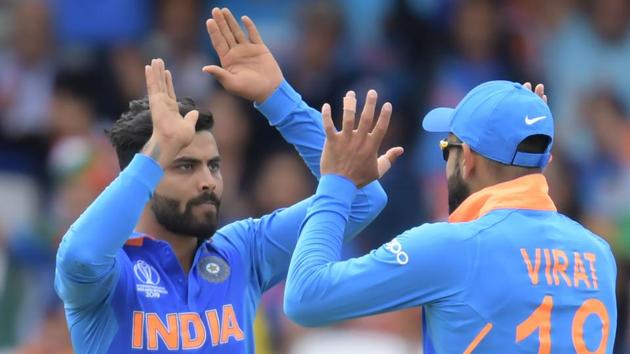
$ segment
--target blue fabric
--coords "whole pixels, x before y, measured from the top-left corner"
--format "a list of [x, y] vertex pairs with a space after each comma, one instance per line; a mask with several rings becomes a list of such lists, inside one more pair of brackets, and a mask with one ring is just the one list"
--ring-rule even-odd
[[[523, 87], [520, 83], [505, 81], [489, 81], [477, 86], [468, 93], [454, 109], [441, 107], [430, 111], [423, 120], [423, 126], [425, 130], [435, 132], [451, 132], [481, 155], [488, 158], [508, 165], [512, 164], [519, 144], [527, 137], [539, 134], [549, 136], [553, 141], [554, 131], [553, 117], [546, 103], [534, 93]], [[548, 154], [551, 150], [551, 142], [539, 159], [523, 159], [518, 165], [528, 167], [545, 167], [548, 162], [542, 155]]]
[[551, 157], [551, 153], [541, 154], [520, 152], [516, 152], [511, 165], [527, 167], [536, 166], [545, 166]]
[[[572, 331], [578, 310], [584, 313], [586, 301], [601, 303], [604, 309], [601, 315], [591, 313], [584, 324], [583, 338], [588, 349], [593, 350], [602, 342], [602, 352], [611, 353], [614, 342], [617, 315], [615, 293], [616, 265], [609, 246], [605, 241], [561, 214], [549, 211], [506, 209], [493, 211], [472, 222], [426, 224], [406, 231], [388, 243], [364, 256], [340, 262], [342, 238], [352, 199], [351, 183], [337, 176], [325, 176], [321, 181], [303, 224], [288, 274], [284, 302], [285, 311], [291, 319], [305, 326], [318, 326], [353, 318], [423, 305], [426, 326], [424, 347], [430, 352], [441, 353], [463, 353], [486, 326], [492, 326], [473, 352], [484, 353], [534, 353], [539, 351], [538, 330], [523, 334], [521, 340], [516, 340], [517, 327], [529, 318], [541, 305], [545, 296], [552, 298], [550, 344], [553, 353], [575, 352]], [[607, 337], [602, 341], [603, 326], [608, 328]], [[575, 277], [583, 273], [586, 281]], [[566, 279], [559, 270], [564, 266]]]
[[[134, 234], [133, 229], [163, 174], [158, 163], [139, 153], [126, 168], [70, 228], [64, 236], [57, 255], [55, 287], [64, 304], [74, 350], [78, 353], [108, 353], [185, 351], [195, 353], [254, 353], [253, 323], [261, 294], [284, 278], [311, 198], [257, 219], [246, 219], [225, 226], [197, 249], [189, 274], [184, 273], [170, 245], [147, 235]], [[296, 99], [295, 109], [282, 117], [270, 116], [288, 142], [293, 142], [312, 172], [317, 175], [324, 136], [319, 113], [307, 107], [286, 83], [264, 103], [272, 112], [282, 112], [281, 108], [272, 106]], [[348, 225], [344, 233], [349, 238], [354, 236], [376, 217], [386, 202], [386, 195], [376, 181], [358, 191], [349, 188], [353, 196]]]

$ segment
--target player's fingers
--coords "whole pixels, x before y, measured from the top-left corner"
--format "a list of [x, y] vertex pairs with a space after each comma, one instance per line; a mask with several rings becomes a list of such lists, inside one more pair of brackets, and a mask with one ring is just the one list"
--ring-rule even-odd
[[159, 59], [154, 59], [152, 63], [153, 65], [153, 70], [155, 74], [154, 79], [155, 77], [156, 81], [159, 92], [165, 92], [166, 90], [164, 68], [164, 63], [162, 59], [158, 58]]
[[149, 97], [149, 98], [158, 91], [157, 84], [154, 78], [154, 75], [152, 65], [145, 65], [145, 77], [147, 89], [147, 93]]
[[159, 66], [158, 61], [157, 59], [152, 59], [151, 62], [151, 72], [153, 84], [153, 88], [154, 88], [153, 94], [156, 94], [162, 91], [161, 82], [161, 75]]
[[248, 34], [248, 36], [251, 42], [257, 44], [262, 44], [263, 42], [261, 37], [256, 27], [254, 22], [247, 16], [243, 16], [241, 19], [243, 22], [247, 30]]
[[322, 117], [324, 130], [328, 139], [332, 139], [336, 135], [336, 131], [332, 118], [330, 105], [326, 102], [322, 107]]
[[246, 40], [245, 36], [240, 26], [231, 12], [228, 8], [223, 8], [222, 10], [225, 18], [232, 33], [237, 43], [244, 43]]
[[542, 99], [544, 95], [544, 85], [540, 83], [536, 85], [534, 92]]
[[522, 85], [526, 88], [531, 91], [532, 90], [532, 86], [531, 82], [526, 82]]
[[168, 81], [167, 83], [168, 78], [166, 72], [165, 62], [161, 59], [159, 59], [161, 62], [161, 72], [162, 78], [161, 82], [163, 90], [164, 93], [168, 94]]
[[389, 124], [392, 111], [392, 107], [391, 103], [387, 102], [382, 106], [379, 117], [371, 134], [374, 142], [377, 148], [379, 147], [388, 129]]
[[229, 47], [218, 26], [218, 25], [214, 19], [208, 19], [206, 22], [206, 27], [212, 43], [213, 47], [219, 56], [222, 57], [229, 51]]
[[212, 11], [212, 15], [229, 48], [231, 48], [236, 45], [236, 40], [229, 27], [225, 18], [223, 11], [215, 7]]
[[197, 123], [199, 116], [199, 112], [196, 110], [192, 110], [185, 115], [184, 120], [188, 122], [192, 127], [195, 127]]
[[389, 170], [397, 159], [404, 153], [404, 149], [401, 147], [395, 147], [390, 149], [384, 154], [379, 157], [377, 161], [378, 173], [380, 179]]
[[358, 128], [359, 135], [365, 136], [371, 130], [378, 95], [375, 90], [369, 90], [366, 97], [362, 113], [360, 119], [359, 123]]
[[232, 74], [228, 71], [221, 67], [216, 65], [203, 66], [202, 71], [207, 73], [213, 75], [217, 81], [218, 81], [223, 85], [225, 85], [230, 78]]
[[348, 91], [345, 96], [343, 100], [343, 105], [342, 128], [342, 133], [346, 135], [351, 135], [354, 129], [355, 116], [356, 112], [356, 105], [357, 103], [356, 99], [356, 95], [354, 91]]
[[171, 72], [169, 70], [165, 70], [166, 82], [166, 91], [169, 97], [173, 98], [171, 99], [176, 99], [172, 76]]

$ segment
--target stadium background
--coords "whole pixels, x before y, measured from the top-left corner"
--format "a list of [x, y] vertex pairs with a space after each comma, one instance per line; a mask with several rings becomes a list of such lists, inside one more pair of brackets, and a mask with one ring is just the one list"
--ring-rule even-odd
[[[62, 233], [117, 172], [116, 160], [103, 132], [125, 108], [128, 100], [145, 95], [142, 66], [152, 57], [162, 57], [173, 72], [177, 94], [191, 97], [215, 114], [215, 133], [223, 159], [224, 193], [221, 214], [222, 224], [250, 215], [261, 215], [306, 197], [313, 191], [316, 183], [295, 153], [249, 104], [226, 93], [199, 68], [216, 60], [203, 24], [213, 6], [229, 6], [237, 16], [248, 14], [257, 24], [261, 34], [282, 67], [285, 77], [313, 108], [327, 101], [338, 111], [345, 89], [355, 89], [360, 97], [371, 87], [395, 106], [387, 145], [402, 144], [407, 151], [382, 182], [389, 195], [389, 204], [378, 219], [347, 250], [347, 257], [371, 250], [409, 227], [446, 217], [446, 185], [437, 141], [442, 137], [421, 132], [420, 117], [433, 105], [454, 105], [472, 86], [490, 79], [543, 82], [558, 126], [553, 162], [546, 172], [552, 195], [560, 210], [604, 236], [612, 244], [619, 267], [617, 353], [630, 353], [627, 323], [630, 255], [630, 2], [623, 0], [505, 0], [343, 0], [335, 1], [277, 0], [207, 1], [185, 0], [1, 0], [0, 5], [0, 353], [71, 353], [62, 307], [53, 290], [54, 255]], [[264, 314], [259, 317], [259, 353], [303, 354], [316, 353], [419, 353], [420, 333], [417, 309], [372, 317], [318, 330], [298, 328], [282, 315], [281, 285], [264, 295]]]

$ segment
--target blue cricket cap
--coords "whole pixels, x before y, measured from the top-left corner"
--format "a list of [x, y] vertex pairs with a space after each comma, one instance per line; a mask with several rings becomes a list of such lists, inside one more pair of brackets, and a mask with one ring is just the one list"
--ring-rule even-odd
[[[431, 132], [451, 132], [468, 145], [477, 153], [489, 159], [508, 165], [543, 168], [549, 163], [554, 132], [553, 118], [550, 110], [546, 103], [533, 92], [524, 87], [519, 83], [507, 81], [490, 81], [477, 86], [469, 92], [455, 108], [437, 108], [432, 110], [424, 117], [422, 125], [425, 130]], [[531, 135], [547, 135], [550, 139], [548, 147], [543, 153], [534, 153], [520, 152], [516, 149], [522, 141]]]

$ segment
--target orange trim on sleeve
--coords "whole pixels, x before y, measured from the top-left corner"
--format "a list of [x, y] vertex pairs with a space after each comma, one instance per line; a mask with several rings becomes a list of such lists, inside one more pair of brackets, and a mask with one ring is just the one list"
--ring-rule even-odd
[[558, 211], [548, 194], [548, 185], [545, 177], [541, 174], [531, 174], [506, 182], [494, 185], [481, 190], [469, 196], [449, 217], [449, 222], [466, 222], [475, 220], [492, 211], [498, 209], [516, 209], [550, 211]]
[[468, 346], [465, 350], [463, 354], [470, 354], [474, 350], [490, 331], [493, 327], [492, 323], [488, 323], [482, 329], [474, 339]]

